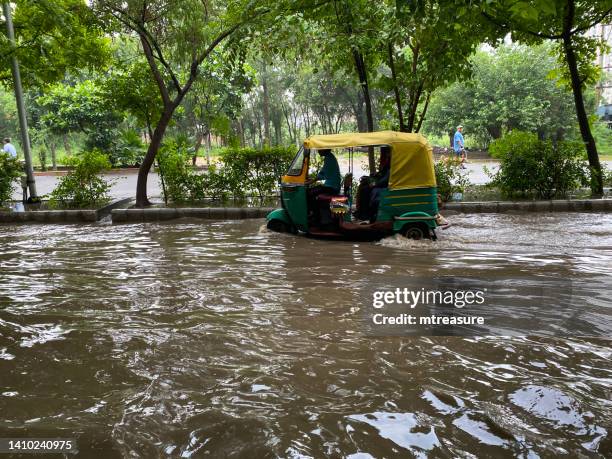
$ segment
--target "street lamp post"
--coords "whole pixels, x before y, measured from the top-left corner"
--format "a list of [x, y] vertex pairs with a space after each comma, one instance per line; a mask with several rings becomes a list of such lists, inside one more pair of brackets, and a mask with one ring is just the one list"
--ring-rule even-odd
[[[24, 101], [18, 60], [14, 52], [11, 57], [12, 67], [12, 72], [14, 84], [14, 90], [19, 120], [25, 163], [25, 170], [27, 179], [27, 183], [30, 193], [30, 200], [38, 200], [32, 163], [30, 141], [28, 131], [27, 119]], [[8, 38], [11, 45], [15, 47], [15, 39], [11, 13], [11, 8], [9, 3], [5, 2], [2, 6], [6, 24]]]

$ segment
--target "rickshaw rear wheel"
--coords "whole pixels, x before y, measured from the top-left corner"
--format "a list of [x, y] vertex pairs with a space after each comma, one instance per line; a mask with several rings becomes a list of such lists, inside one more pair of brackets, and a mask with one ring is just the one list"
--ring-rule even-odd
[[409, 239], [417, 240], [426, 239], [431, 239], [431, 236], [429, 228], [425, 223], [419, 222], [405, 224], [400, 231], [401, 235]]
[[289, 227], [286, 223], [281, 220], [275, 219], [271, 219], [267, 224], [267, 229], [268, 229], [275, 232], [282, 233], [290, 232], [290, 228]]

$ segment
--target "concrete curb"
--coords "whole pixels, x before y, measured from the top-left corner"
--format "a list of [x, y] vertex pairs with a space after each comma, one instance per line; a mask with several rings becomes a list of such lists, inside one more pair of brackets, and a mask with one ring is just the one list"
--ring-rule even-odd
[[[126, 198], [114, 202], [102, 208], [95, 210], [53, 210], [20, 212], [0, 211], [0, 223], [89, 223], [98, 221], [110, 214], [113, 224], [128, 223], [159, 222], [179, 219], [232, 220], [258, 218], [263, 218], [277, 207], [252, 207], [248, 208], [238, 207], [170, 208], [148, 208], [144, 209], [124, 208], [132, 199]], [[457, 213], [553, 212], [612, 212], [612, 199], [586, 199], [582, 200], [561, 200], [510, 202], [506, 201], [476, 202], [458, 202], [448, 203], [441, 208], [441, 212], [446, 215]]]
[[582, 200], [560, 200], [538, 201], [511, 202], [505, 201], [475, 202], [458, 202], [448, 203], [441, 208], [442, 213], [449, 211], [460, 213], [495, 213], [516, 212], [612, 212], [612, 199], [584, 199]]
[[89, 223], [96, 222], [110, 214], [112, 210], [118, 207], [124, 206], [131, 202], [133, 198], [125, 198], [111, 203], [99, 209], [77, 210], [41, 210], [20, 212], [8, 211], [0, 211], [0, 223], [32, 223], [55, 224]]
[[210, 207], [202, 208], [171, 208], [121, 209], [113, 209], [111, 213], [113, 224], [124, 223], [159, 222], [184, 218], [214, 220], [232, 220], [258, 218], [263, 218], [276, 207], [253, 207], [249, 208], [233, 207], [222, 207], [218, 208]]

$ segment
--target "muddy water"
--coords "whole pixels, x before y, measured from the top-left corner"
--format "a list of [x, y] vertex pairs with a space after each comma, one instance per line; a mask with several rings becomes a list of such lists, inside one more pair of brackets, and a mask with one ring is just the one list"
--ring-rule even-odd
[[609, 292], [596, 287], [612, 275], [612, 217], [583, 214], [557, 214], [541, 216], [458, 216], [436, 244], [390, 238], [378, 243], [333, 243], [270, 233], [261, 229], [262, 221], [164, 225], [0, 226], [0, 437], [77, 437], [81, 457], [470, 457], [609, 457], [612, 453], [611, 342], [604, 338], [521, 337], [373, 337], [362, 334], [357, 291], [387, 276], [475, 275], [493, 271], [500, 276], [565, 278], [591, 289], [588, 301], [603, 311], [610, 308]]

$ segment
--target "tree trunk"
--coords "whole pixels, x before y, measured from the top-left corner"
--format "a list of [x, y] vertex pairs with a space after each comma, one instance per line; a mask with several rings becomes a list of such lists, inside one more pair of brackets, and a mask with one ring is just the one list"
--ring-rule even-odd
[[241, 117], [237, 122], [237, 126], [239, 134], [240, 145], [241, 147], [245, 147], [245, 136], [244, 132], [243, 121]]
[[363, 109], [364, 105], [363, 96], [363, 92], [358, 90], [357, 104], [354, 106], [355, 116], [357, 124], [357, 128], [358, 132], [365, 132], [367, 128], [366, 124], [364, 122], [364, 116]]
[[72, 149], [68, 138], [67, 135], [63, 135], [63, 142], [65, 150], [67, 156], [72, 156]]
[[266, 67], [264, 62], [262, 75], [263, 103], [263, 110], [264, 132], [264, 137], [263, 142], [264, 146], [269, 147], [271, 142], [270, 119], [270, 104], [267, 81]]
[[388, 45], [389, 65], [391, 70], [393, 85], [394, 92], [398, 115], [399, 129], [401, 132], [405, 132], [405, 128], [400, 93], [397, 81], [396, 72], [394, 63], [393, 50], [393, 46], [391, 42], [389, 42]]
[[421, 127], [426, 115], [426, 114], [430, 100], [431, 93], [428, 93], [426, 98], [425, 103], [415, 130], [413, 131], [416, 133], [420, 132]]
[[423, 86], [423, 82], [421, 82], [411, 98], [409, 109], [407, 129], [407, 132], [414, 132], [414, 124], [419, 103], [422, 92]]
[[203, 142], [203, 133], [198, 130], [197, 133], [197, 137], [196, 142], [194, 148], [194, 154], [192, 158], [192, 166], [195, 166], [197, 161], [197, 157], [200, 149]]
[[139, 169], [136, 193], [136, 207], [142, 208], [151, 204], [147, 196], [147, 183], [148, 175], [156, 157], [164, 135], [177, 105], [173, 104], [165, 108], [155, 129], [151, 138], [151, 141], [148, 147], [147, 152]]
[[49, 147], [51, 151], [52, 169], [52, 170], [56, 171], [58, 169], [57, 168], [56, 145], [55, 140], [53, 140], [49, 143]]
[[[364, 61], [361, 52], [354, 48], [353, 53], [355, 64], [357, 70], [366, 108], [366, 114], [367, 128], [368, 132], [374, 132], [374, 125], [372, 107], [369, 89], [367, 74]], [[368, 153], [368, 160], [370, 171], [375, 171], [376, 167], [373, 148], [369, 148]]]
[[589, 163], [591, 170], [591, 191], [594, 196], [603, 196], [603, 177], [601, 165], [598, 154], [595, 141], [592, 135], [590, 128], [587, 114], [585, 109], [580, 78], [575, 51], [573, 47], [571, 30], [573, 26], [574, 12], [574, 0], [569, 0], [564, 26], [563, 40], [563, 44], [565, 55], [570, 73], [572, 88], [578, 122], [582, 138], [586, 148]]
[[291, 144], [295, 144], [296, 140], [296, 136], [294, 134], [290, 120], [288, 110], [290, 109], [283, 104], [281, 99], [281, 107], [287, 126], [290, 140]]

